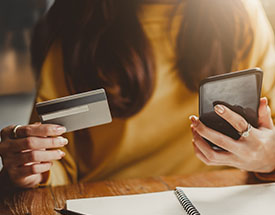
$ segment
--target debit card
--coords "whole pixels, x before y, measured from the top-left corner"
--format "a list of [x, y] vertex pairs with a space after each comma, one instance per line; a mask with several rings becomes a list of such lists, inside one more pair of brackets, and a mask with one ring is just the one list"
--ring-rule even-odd
[[87, 92], [64, 97], [42, 102], [36, 104], [36, 110], [43, 124], [57, 124], [66, 127], [68, 133], [69, 132], [86, 128], [100, 125], [110, 123], [112, 119], [107, 99], [106, 94], [104, 89], [100, 89]]

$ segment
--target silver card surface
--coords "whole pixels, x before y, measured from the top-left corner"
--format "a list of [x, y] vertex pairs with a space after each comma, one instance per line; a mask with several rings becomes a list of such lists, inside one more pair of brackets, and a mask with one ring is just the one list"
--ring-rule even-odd
[[42, 123], [45, 124], [56, 124], [60, 125], [65, 126], [68, 132], [104, 124], [109, 123], [113, 120], [112, 119], [105, 91], [104, 89], [100, 89], [82, 93], [73, 95], [43, 102], [37, 103], [36, 105], [36, 109]]

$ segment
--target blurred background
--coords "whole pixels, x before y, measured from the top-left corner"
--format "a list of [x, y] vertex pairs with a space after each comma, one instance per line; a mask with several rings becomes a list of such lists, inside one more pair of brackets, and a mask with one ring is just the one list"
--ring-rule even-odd
[[[30, 54], [29, 50], [31, 33], [32, 29], [36, 22], [49, 8], [54, 2], [54, 0], [0, 0], [0, 131], [5, 125], [16, 124], [26, 124], [28, 120], [35, 92], [35, 80], [34, 80], [30, 63]], [[275, 0], [261, 0], [265, 8], [270, 21], [275, 29]]]
[[[30, 63], [30, 54], [29, 50], [31, 33], [32, 29], [36, 22], [50, 7], [53, 4], [54, 0], [0, 0], [0, 130], [7, 125], [16, 124], [27, 124], [35, 94], [35, 80], [34, 80]], [[261, 0], [272, 25], [275, 30], [275, 0]]]
[[26, 124], [28, 120], [35, 92], [35, 83], [32, 72], [30, 61], [30, 44], [31, 32], [33, 27], [39, 18], [39, 17], [43, 15], [52, 4], [54, 0], [0, 0], [0, 129], [9, 124]]

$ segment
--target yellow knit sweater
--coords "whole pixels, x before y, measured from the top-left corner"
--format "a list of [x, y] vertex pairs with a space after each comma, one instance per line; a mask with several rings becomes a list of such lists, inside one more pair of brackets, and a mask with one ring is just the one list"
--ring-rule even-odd
[[[69, 139], [69, 143], [63, 150], [67, 153], [63, 160], [54, 162], [48, 182], [54, 185], [60, 185], [82, 181], [90, 181], [106, 179], [144, 177], [167, 175], [178, 175], [210, 170], [219, 167], [208, 167], [196, 158], [191, 141], [192, 137], [188, 117], [192, 114], [198, 114], [198, 94], [189, 91], [179, 79], [173, 67], [175, 58], [173, 44], [182, 14], [177, 14], [171, 29], [172, 40], [166, 31], [169, 20], [168, 14], [173, 7], [173, 3], [144, 3], [139, 14], [140, 21], [153, 47], [156, 65], [156, 86], [152, 97], [143, 109], [136, 115], [125, 120], [114, 119], [112, 123], [71, 133], [64, 135]], [[243, 0], [248, 12], [254, 28], [254, 44], [248, 59], [240, 65], [239, 70], [254, 67], [261, 67], [264, 71], [264, 83], [263, 94], [269, 98], [271, 107], [275, 111], [275, 105], [274, 101], [275, 95], [274, 81], [275, 75], [275, 55], [273, 43], [273, 32], [265, 16], [262, 8], [258, 0]], [[65, 83], [62, 62], [62, 52], [59, 44], [55, 43], [50, 50], [42, 68], [41, 79], [36, 100], [38, 102], [65, 96], [69, 94]], [[37, 113], [33, 112], [31, 121], [37, 121]]]

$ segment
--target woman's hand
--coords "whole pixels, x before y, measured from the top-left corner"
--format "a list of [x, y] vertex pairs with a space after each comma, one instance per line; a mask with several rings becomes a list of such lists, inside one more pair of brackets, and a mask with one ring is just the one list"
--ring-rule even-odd
[[[272, 172], [275, 168], [275, 131], [271, 116], [271, 112], [266, 99], [261, 97], [259, 111], [259, 128], [252, 128], [249, 133], [249, 136], [245, 137], [242, 136], [239, 140], [235, 140], [216, 131], [207, 127], [195, 116], [190, 117], [192, 123], [191, 127], [193, 134], [193, 141], [195, 152], [198, 158], [208, 165], [226, 165], [249, 171], [265, 173]], [[247, 130], [248, 124], [244, 118], [222, 105], [215, 105], [215, 112], [233, 126], [240, 133]], [[228, 151], [214, 151], [203, 138], [207, 139], [218, 146]]]
[[67, 131], [65, 128], [57, 125], [51, 125], [47, 124], [35, 123], [35, 124], [19, 127], [16, 131], [17, 138], [15, 140], [13, 130], [15, 126], [10, 126], [1, 130], [0, 154], [2, 158], [4, 168], [8, 173], [10, 178], [14, 185], [26, 188], [33, 187], [44, 181], [46, 178], [52, 165], [52, 161], [61, 159], [66, 154], [57, 148], [62, 147], [68, 143], [68, 140], [60, 136]]

